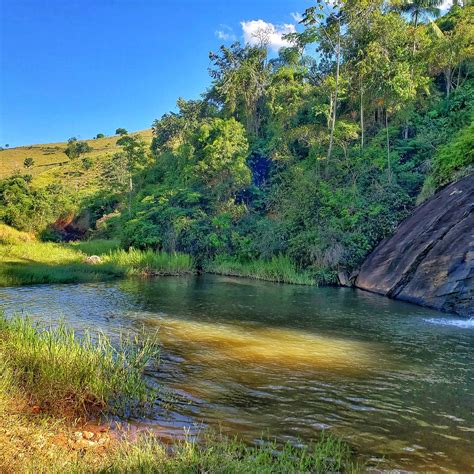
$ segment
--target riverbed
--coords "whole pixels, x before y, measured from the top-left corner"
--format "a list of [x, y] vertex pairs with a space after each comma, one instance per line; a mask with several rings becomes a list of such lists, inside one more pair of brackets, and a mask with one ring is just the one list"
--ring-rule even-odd
[[100, 330], [116, 339], [121, 334], [159, 333], [162, 348], [160, 364], [146, 375], [160, 389], [160, 401], [147, 419], [131, 420], [132, 427], [153, 429], [163, 437], [197, 436], [208, 426], [253, 442], [273, 436], [280, 441], [307, 442], [326, 429], [344, 438], [372, 465], [384, 469], [395, 468], [416, 471], [474, 472], [474, 321], [444, 314], [361, 291], [345, 288], [319, 288], [276, 284], [243, 279], [206, 275], [175, 278], [133, 279], [103, 283], [0, 288], [0, 308], [10, 313], [21, 312], [43, 322], [63, 320], [78, 330]]

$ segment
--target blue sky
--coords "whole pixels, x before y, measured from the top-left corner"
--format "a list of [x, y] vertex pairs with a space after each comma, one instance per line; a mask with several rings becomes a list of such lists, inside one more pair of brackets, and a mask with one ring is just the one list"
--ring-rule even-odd
[[261, 26], [263, 21], [273, 24], [272, 45], [275, 51], [281, 44], [281, 33], [294, 28], [296, 14], [314, 3], [310, 0], [250, 0], [228, 1], [206, 0], [0, 0], [0, 42], [1, 64], [0, 89], [0, 144], [13, 146], [65, 140], [70, 137], [90, 138], [99, 133], [112, 134], [118, 126], [132, 131], [149, 127], [152, 121], [174, 107], [177, 97], [197, 98], [209, 83], [207, 69], [209, 65], [208, 52], [233, 39], [251, 38], [252, 31]]

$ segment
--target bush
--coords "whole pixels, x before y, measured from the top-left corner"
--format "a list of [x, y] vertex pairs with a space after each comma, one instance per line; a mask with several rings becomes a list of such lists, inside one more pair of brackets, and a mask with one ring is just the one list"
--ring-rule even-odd
[[430, 175], [436, 188], [440, 187], [454, 181], [462, 175], [471, 172], [474, 165], [474, 120], [469, 126], [464, 128], [456, 134], [454, 138], [447, 144], [439, 149], [433, 160], [432, 171]]

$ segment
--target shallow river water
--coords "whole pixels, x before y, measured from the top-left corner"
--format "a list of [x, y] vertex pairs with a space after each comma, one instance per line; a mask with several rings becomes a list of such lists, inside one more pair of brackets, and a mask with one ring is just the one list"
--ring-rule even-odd
[[115, 337], [120, 333], [155, 332], [158, 328], [162, 347], [160, 367], [149, 375], [162, 389], [165, 402], [159, 404], [150, 419], [133, 421], [136, 426], [155, 429], [164, 436], [182, 436], [199, 432], [203, 427], [212, 426], [252, 441], [269, 436], [284, 441], [311, 440], [323, 429], [328, 429], [344, 438], [379, 469], [395, 468], [414, 471], [474, 472], [474, 321], [435, 312], [361, 291], [341, 288], [317, 288], [276, 284], [208, 275], [197, 277], [127, 280], [111, 283], [36, 286], [0, 289], [0, 306], [10, 314], [20, 311], [42, 321], [64, 320], [77, 329], [99, 329]]

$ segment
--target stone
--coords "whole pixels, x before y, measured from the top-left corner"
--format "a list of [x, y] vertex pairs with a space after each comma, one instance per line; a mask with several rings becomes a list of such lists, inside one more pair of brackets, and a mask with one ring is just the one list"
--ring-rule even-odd
[[470, 175], [459, 181], [448, 186], [414, 210], [411, 216], [402, 222], [393, 236], [382, 241], [364, 262], [354, 284], [359, 288], [391, 297], [449, 312], [470, 316], [474, 314], [474, 175]]
[[84, 263], [93, 265], [101, 263], [102, 261], [101, 257], [96, 255], [91, 255], [93, 256], [89, 256], [84, 259]]
[[89, 431], [83, 431], [82, 433], [82, 437], [85, 439], [90, 440], [94, 437], [94, 433]]

